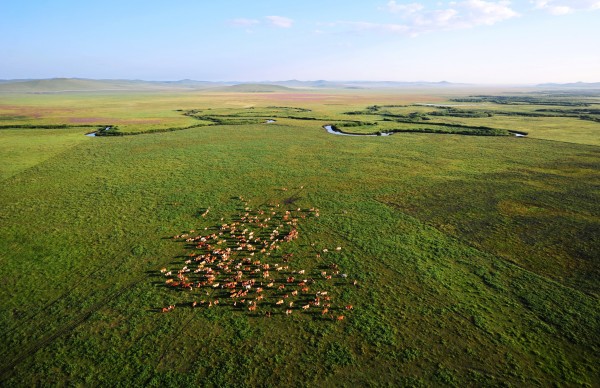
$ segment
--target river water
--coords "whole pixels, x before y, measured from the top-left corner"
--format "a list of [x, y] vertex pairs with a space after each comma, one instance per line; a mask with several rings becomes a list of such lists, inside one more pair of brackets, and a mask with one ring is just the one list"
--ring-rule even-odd
[[389, 136], [393, 134], [394, 133], [383, 132], [380, 134], [354, 134], [344, 133], [338, 130], [335, 130], [332, 125], [327, 125], [323, 127], [327, 130], [328, 133], [337, 135], [350, 136], [372, 136], [370, 137], [377, 136]]

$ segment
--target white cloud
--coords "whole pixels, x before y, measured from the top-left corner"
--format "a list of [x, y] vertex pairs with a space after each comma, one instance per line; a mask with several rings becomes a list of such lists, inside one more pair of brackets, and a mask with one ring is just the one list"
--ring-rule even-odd
[[259, 20], [242, 18], [237, 18], [239, 19], [234, 19], [229, 21], [229, 25], [230, 24], [237, 27], [250, 27], [261, 23]]
[[399, 24], [384, 24], [380, 23], [360, 22], [340, 22], [339, 24], [351, 27], [354, 31], [377, 31], [381, 32], [402, 33], [409, 33], [409, 27], [405, 25]]
[[458, 24], [460, 21], [459, 11], [450, 7], [449, 9], [439, 10], [432, 11], [417, 15], [415, 17], [412, 21], [412, 26], [416, 33], [419, 29], [426, 29], [430, 28], [435, 29], [445, 29], [462, 28], [466, 27]]
[[264, 23], [259, 20], [255, 19], [241, 18], [229, 20], [229, 24], [236, 27], [245, 27], [247, 28], [259, 25], [268, 25], [281, 28], [288, 28], [292, 27], [293, 23], [292, 19], [280, 16], [264, 16]]
[[453, 1], [446, 3], [437, 3], [437, 8], [426, 8], [423, 4], [417, 3], [398, 4], [396, 0], [390, 0], [382, 9], [400, 17], [399, 23], [384, 24], [361, 22], [350, 23], [346, 22], [340, 24], [351, 25], [357, 30], [373, 30], [387, 32], [401, 33], [413, 36], [429, 32], [468, 29], [483, 25], [488, 26], [519, 16], [517, 12], [511, 8], [511, 2], [506, 0], [471, 0]]
[[575, 12], [577, 11], [594, 10], [600, 9], [600, 0], [530, 0], [530, 3], [534, 4], [535, 8], [538, 9], [544, 10], [554, 15], [563, 15]]
[[467, 11], [469, 16], [470, 22], [475, 25], [483, 24], [486, 25], [492, 25], [505, 20], [518, 16], [517, 12], [510, 8], [510, 1], [502, 1], [494, 2], [479, 0], [469, 0], [462, 3], [464, 7]]
[[292, 27], [293, 23], [293, 20], [289, 18], [280, 16], [266, 16], [265, 19], [273, 26], [281, 28], [288, 28]]
[[384, 9], [388, 10], [389, 12], [396, 13], [400, 13], [405, 15], [409, 15], [417, 12], [422, 10], [424, 7], [421, 3], [398, 4], [395, 0], [390, 0]]

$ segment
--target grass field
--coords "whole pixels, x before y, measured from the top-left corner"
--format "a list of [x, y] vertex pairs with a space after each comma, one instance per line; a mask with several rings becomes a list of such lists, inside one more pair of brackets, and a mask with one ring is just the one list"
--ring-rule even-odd
[[[551, 97], [555, 117], [511, 116], [549, 108], [547, 99], [512, 105], [487, 101], [455, 102], [448, 98], [471, 98], [471, 92], [301, 90], [242, 93], [238, 91], [0, 95], [0, 302], [0, 380], [3, 386], [54, 385], [138, 385], [279, 386], [284, 385], [353, 386], [376, 385], [411, 386], [596, 386], [600, 380], [600, 307], [600, 215], [600, 125], [595, 114], [571, 113], [581, 96]], [[206, 266], [221, 272], [214, 281], [191, 289], [167, 284], [162, 268], [175, 273], [184, 266], [196, 269], [195, 256], [209, 253], [184, 240], [226, 231], [214, 244], [235, 249], [242, 227], [266, 240], [276, 227], [284, 236], [296, 227], [298, 238], [267, 251], [235, 250], [230, 265], [239, 265], [244, 277], [264, 283], [264, 299], [257, 300], [256, 284], [247, 297], [230, 298], [222, 285], [230, 275], [215, 262]], [[375, 130], [414, 129], [384, 137], [348, 137], [328, 134], [322, 126], [360, 121], [344, 130], [371, 134]], [[471, 136], [443, 133], [420, 133], [423, 127], [449, 132], [457, 126], [497, 128], [499, 136]], [[237, 232], [222, 227], [260, 213], [273, 214], [263, 229], [255, 224], [239, 225]], [[95, 126], [113, 125], [112, 132], [138, 135], [84, 137]], [[313, 303], [321, 291], [327, 292], [329, 313]], [[457, 112], [420, 104], [466, 104]], [[270, 263], [274, 289], [268, 288], [263, 265]], [[599, 98], [585, 98], [586, 109], [598, 109]], [[499, 130], [527, 131], [527, 138], [517, 138]], [[181, 274], [202, 283], [206, 272]], [[310, 289], [293, 295], [303, 277]], [[289, 209], [298, 224], [287, 224], [284, 211]], [[65, 123], [66, 128], [40, 128]], [[274, 272], [275, 265], [290, 268]]]

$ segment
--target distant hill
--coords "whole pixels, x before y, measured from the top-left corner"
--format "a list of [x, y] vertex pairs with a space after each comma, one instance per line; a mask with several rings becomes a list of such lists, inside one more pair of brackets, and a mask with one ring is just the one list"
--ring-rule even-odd
[[227, 92], [250, 93], [259, 93], [282, 92], [292, 92], [296, 89], [280, 85], [257, 83], [250, 84], [240, 84], [219, 88], [213, 90]]
[[28, 81], [32, 81], [32, 79], [22, 79], [4, 80], [0, 79], [0, 84], [8, 83], [23, 82]]
[[387, 81], [329, 81], [325, 80], [305, 81], [294, 80], [280, 81], [265, 81], [249, 83], [241, 82], [222, 82], [200, 81], [188, 79], [173, 81], [116, 80], [106, 79], [100, 80], [77, 78], [54, 78], [52, 79], [36, 79], [0, 80], [0, 93], [58, 93], [81, 92], [126, 91], [181, 90], [210, 90], [226, 92], [255, 93], [288, 92], [300, 89], [372, 89], [395, 88], [438, 88], [472, 86], [465, 84], [457, 84], [444, 81], [440, 82], [409, 82]]
[[0, 91], [5, 92], [45, 93], [69, 92], [78, 91], [124, 90], [128, 90], [135, 89], [134, 85], [138, 88], [143, 87], [134, 81], [95, 80], [67, 78], [56, 78], [54, 79], [30, 80], [25, 80], [9, 81], [0, 83]]
[[452, 83], [446, 81], [436, 82], [426, 82], [422, 81], [416, 82], [388, 81], [334, 81], [320, 80], [310, 81], [289, 80], [285, 81], [265, 81], [271, 84], [291, 87], [310, 88], [322, 88], [369, 89], [392, 88], [425, 88], [430, 87], [434, 88], [441, 87], [452, 87], [471, 86], [473, 85]]
[[204, 81], [200, 81], [188, 79], [173, 81], [142, 81], [149, 83], [153, 85], [162, 86], [173, 86], [189, 88], [197, 89], [198, 88], [206, 88], [221, 87], [225, 85], [232, 85], [236, 82], [220, 82]]
[[569, 89], [600, 89], [600, 82], [593, 83], [578, 82], [574, 83], [562, 83], [564, 84], [556, 83], [548, 83], [536, 85], [536, 87], [545, 88]]
[[204, 81], [183, 80], [179, 81], [152, 81], [130, 80], [98, 80], [74, 78], [54, 78], [52, 79], [30, 80], [0, 80], [0, 92], [27, 93], [56, 93], [79, 92], [112, 91], [142, 91], [146, 90], [193, 89], [203, 89], [213, 87], [223, 86], [223, 83], [219, 83]]

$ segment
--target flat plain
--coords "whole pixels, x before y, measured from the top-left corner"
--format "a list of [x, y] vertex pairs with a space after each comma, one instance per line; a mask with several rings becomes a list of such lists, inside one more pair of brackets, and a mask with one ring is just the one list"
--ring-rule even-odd
[[[597, 385], [600, 380], [600, 282], [600, 94], [467, 89], [323, 90], [239, 86], [229, 90], [59, 93], [5, 93], [0, 95], [0, 369], [1, 385], [141, 385], [274, 386], [289, 385], [498, 386]], [[218, 263], [200, 259], [218, 247], [233, 250]], [[389, 136], [344, 136], [327, 133], [325, 125], [350, 134], [393, 134]], [[263, 250], [238, 245], [252, 233]], [[224, 285], [236, 274], [255, 283]], [[288, 236], [292, 229], [298, 235], [279, 241], [274, 229]], [[202, 238], [215, 242], [209, 250], [200, 243]]]

